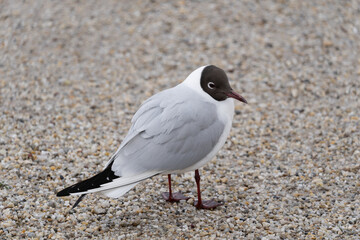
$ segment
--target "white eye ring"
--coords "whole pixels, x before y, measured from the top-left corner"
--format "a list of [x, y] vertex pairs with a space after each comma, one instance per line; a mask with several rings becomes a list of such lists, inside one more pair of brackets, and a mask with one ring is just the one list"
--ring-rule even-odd
[[213, 89], [215, 88], [215, 84], [213, 82], [209, 82], [208, 84], [208, 88]]

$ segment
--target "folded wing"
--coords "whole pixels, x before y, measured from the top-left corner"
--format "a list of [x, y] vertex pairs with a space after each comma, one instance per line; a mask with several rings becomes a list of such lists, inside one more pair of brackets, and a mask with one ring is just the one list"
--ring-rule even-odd
[[218, 141], [224, 129], [224, 124], [218, 119], [216, 105], [203, 100], [197, 93], [185, 86], [179, 85], [176, 87], [162, 92], [147, 100], [133, 117], [132, 126], [127, 136], [114, 157], [112, 169], [117, 175], [126, 176], [137, 174], [149, 171], [162, 172], [174, 171], [187, 168], [195, 164], [202, 159], [211, 151]]
[[177, 87], [163, 91], [155, 95], [144, 102], [132, 119], [132, 125], [127, 135], [117, 151], [107, 164], [103, 172], [89, 179], [74, 185], [60, 192], [58, 196], [85, 194], [95, 192], [102, 192], [106, 195], [112, 197], [119, 197], [135, 186], [139, 182], [158, 174], [165, 172], [178, 171], [193, 166], [209, 154], [218, 141], [224, 129], [224, 124], [217, 118], [217, 110], [215, 105], [204, 100], [196, 93], [186, 86], [178, 85]]

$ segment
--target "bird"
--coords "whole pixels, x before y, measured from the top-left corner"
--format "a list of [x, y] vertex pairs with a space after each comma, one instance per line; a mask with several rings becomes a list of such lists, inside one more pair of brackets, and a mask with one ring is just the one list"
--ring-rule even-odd
[[174, 87], [161, 91], [143, 102], [131, 121], [131, 127], [116, 152], [112, 155], [102, 171], [94, 176], [64, 189], [57, 193], [58, 197], [73, 195], [81, 195], [72, 207], [75, 208], [88, 193], [99, 193], [112, 198], [118, 198], [122, 196], [140, 182], [158, 175], [167, 175], [169, 191], [162, 193], [162, 197], [168, 202], [177, 202], [190, 199], [179, 192], [172, 193], [171, 175], [184, 173], [190, 171], [195, 171], [195, 180], [197, 187], [197, 198], [194, 202], [194, 206], [198, 209], [213, 209], [224, 204], [223, 202], [212, 200], [202, 200], [201, 194], [199, 169], [212, 159], [224, 144], [230, 132], [234, 113], [234, 99], [247, 104], [246, 99], [232, 89], [227, 76], [224, 70], [213, 65], [206, 65], [196, 69], [182, 82]]

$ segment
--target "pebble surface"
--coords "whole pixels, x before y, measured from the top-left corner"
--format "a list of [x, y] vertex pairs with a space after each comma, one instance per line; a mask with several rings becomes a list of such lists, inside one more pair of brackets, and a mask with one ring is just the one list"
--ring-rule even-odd
[[[287, 239], [359, 239], [360, 227], [360, 5], [358, 0], [280, 1], [271, 0], [211, 1], [15, 1], [5, 0], [0, 3], [0, 239]], [[55, 193], [64, 187], [91, 176], [101, 170], [111, 154], [116, 150], [129, 128], [131, 118], [142, 102], [155, 93], [178, 84], [193, 70], [205, 64], [213, 64], [222, 68], [228, 73], [232, 86], [248, 100], [248, 105], [236, 103], [236, 113], [229, 139], [214, 160], [201, 169], [203, 184], [203, 196], [225, 201], [225, 205], [213, 211], [196, 210], [191, 204], [197, 195], [192, 172], [173, 178], [173, 186], [193, 199], [172, 205], [161, 199], [160, 192], [167, 189], [167, 176], [160, 176], [144, 181], [120, 199], [112, 199], [97, 195], [88, 195], [74, 211], [69, 211], [76, 197], [56, 198]]]

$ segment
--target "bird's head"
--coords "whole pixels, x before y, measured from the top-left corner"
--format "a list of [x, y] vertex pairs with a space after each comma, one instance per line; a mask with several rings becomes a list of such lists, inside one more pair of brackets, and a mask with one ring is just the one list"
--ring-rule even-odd
[[227, 76], [225, 72], [221, 69], [213, 65], [208, 65], [199, 68], [192, 72], [187, 78], [184, 83], [188, 85], [192, 88], [197, 90], [200, 92], [204, 92], [210, 96], [217, 101], [223, 101], [229, 98], [233, 98], [242, 102], [247, 103], [246, 99], [234, 91], [231, 87]]

